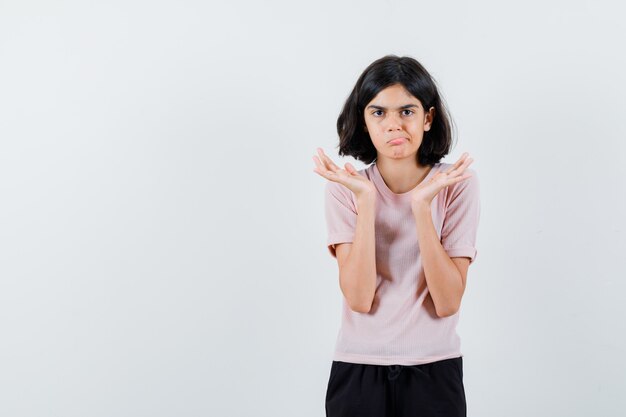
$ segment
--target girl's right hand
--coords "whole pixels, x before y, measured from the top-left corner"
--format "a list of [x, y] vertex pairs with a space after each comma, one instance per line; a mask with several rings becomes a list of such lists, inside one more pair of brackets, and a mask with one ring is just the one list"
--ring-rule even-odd
[[345, 170], [339, 167], [325, 154], [321, 148], [316, 148], [320, 157], [313, 156], [316, 167], [313, 171], [330, 181], [336, 182], [342, 184], [353, 192], [357, 198], [368, 195], [373, 197], [377, 191], [374, 184], [366, 178], [358, 173], [356, 169], [349, 163], [345, 163]]

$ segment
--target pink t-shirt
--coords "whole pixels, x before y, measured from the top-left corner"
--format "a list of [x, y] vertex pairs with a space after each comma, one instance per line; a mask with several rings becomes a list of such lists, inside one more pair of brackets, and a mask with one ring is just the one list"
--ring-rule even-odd
[[[333, 360], [364, 364], [389, 365], [393, 364], [406, 365], [422, 364], [455, 357], [463, 356], [460, 350], [460, 338], [456, 331], [459, 313], [443, 318], [438, 317], [428, 290], [421, 261], [415, 221], [410, 206], [411, 192], [396, 194], [387, 187], [375, 163], [357, 172], [373, 182], [378, 191], [376, 204], [375, 237], [377, 278], [375, 299], [370, 313], [353, 312], [343, 298], [341, 327], [337, 337]], [[480, 210], [478, 178], [474, 169], [466, 168], [472, 177], [443, 189], [434, 198], [431, 205], [433, 223], [444, 249], [450, 257], [469, 257], [472, 263], [478, 254], [475, 246]], [[332, 256], [336, 257], [334, 244], [354, 241], [357, 212], [356, 196], [347, 187], [328, 180], [325, 190], [325, 207], [328, 248]], [[446, 171], [452, 164], [436, 162], [424, 181], [429, 180], [437, 170]]]

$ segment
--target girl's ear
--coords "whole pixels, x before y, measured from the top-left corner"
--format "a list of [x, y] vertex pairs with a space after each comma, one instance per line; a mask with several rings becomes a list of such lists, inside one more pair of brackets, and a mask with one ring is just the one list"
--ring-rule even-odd
[[425, 118], [424, 131], [429, 131], [432, 125], [433, 120], [435, 115], [435, 108], [431, 107], [428, 112], [427, 114], [426, 112]]

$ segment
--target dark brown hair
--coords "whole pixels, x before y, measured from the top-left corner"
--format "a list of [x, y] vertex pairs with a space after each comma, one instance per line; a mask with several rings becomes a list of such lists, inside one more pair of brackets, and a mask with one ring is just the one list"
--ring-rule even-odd
[[367, 104], [382, 90], [392, 85], [401, 84], [406, 90], [420, 101], [426, 112], [431, 106], [436, 109], [430, 131], [425, 131], [422, 142], [417, 153], [417, 160], [420, 165], [431, 165], [438, 162], [449, 153], [452, 145], [452, 120], [443, 100], [440, 96], [435, 80], [418, 61], [410, 57], [399, 57], [395, 55], [387, 55], [370, 64], [359, 77], [352, 91], [347, 99], [337, 120], [337, 131], [340, 139], [338, 152], [340, 156], [348, 155], [367, 164], [371, 163], [377, 159], [377, 151], [372, 142], [369, 134], [365, 129], [364, 109]]

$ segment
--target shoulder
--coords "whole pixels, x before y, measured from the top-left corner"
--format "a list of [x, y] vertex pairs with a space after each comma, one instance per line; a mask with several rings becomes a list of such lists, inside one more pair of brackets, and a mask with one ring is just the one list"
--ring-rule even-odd
[[348, 188], [339, 183], [329, 180], [327, 180], [325, 186], [325, 190], [326, 194], [341, 195], [347, 195], [350, 191]]
[[327, 180], [325, 187], [325, 199], [328, 204], [335, 206], [339, 205], [343, 206], [348, 207], [356, 211], [356, 205], [355, 201], [356, 199], [351, 190], [339, 183], [333, 181]]

